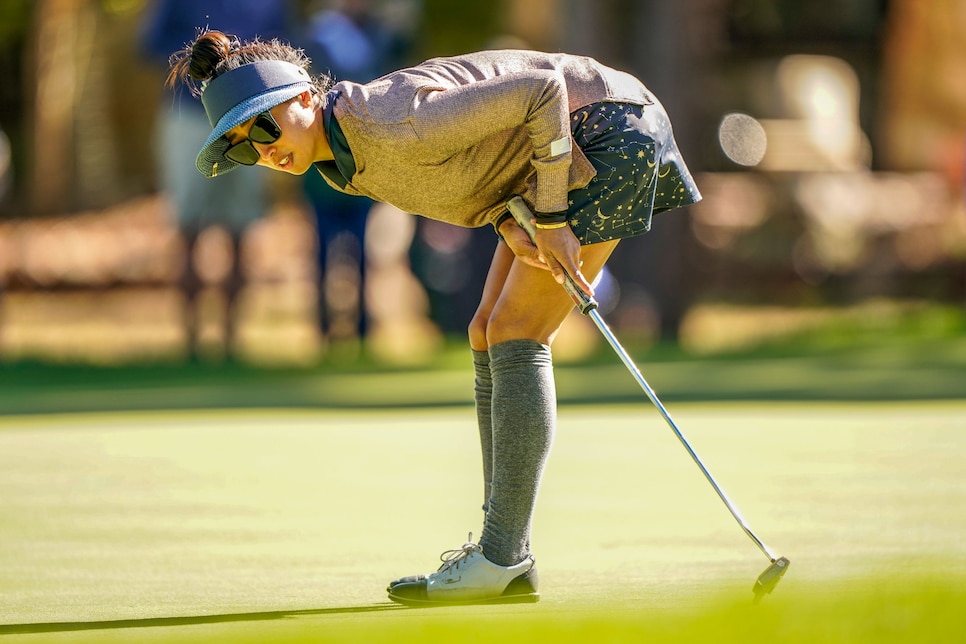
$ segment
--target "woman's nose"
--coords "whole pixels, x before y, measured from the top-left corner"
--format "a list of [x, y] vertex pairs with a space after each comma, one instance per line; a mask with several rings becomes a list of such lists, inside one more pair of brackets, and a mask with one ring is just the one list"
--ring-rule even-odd
[[265, 161], [271, 160], [275, 153], [276, 149], [274, 144], [262, 144], [253, 142], [252, 145], [259, 154], [260, 158]]

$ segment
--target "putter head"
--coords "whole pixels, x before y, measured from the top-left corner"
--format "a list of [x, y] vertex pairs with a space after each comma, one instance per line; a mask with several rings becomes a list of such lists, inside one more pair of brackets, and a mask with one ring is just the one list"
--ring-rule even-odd
[[779, 557], [773, 561], [769, 567], [760, 574], [752, 590], [755, 596], [755, 602], [759, 601], [763, 596], [771, 593], [784, 574], [787, 572], [790, 562], [786, 557]]

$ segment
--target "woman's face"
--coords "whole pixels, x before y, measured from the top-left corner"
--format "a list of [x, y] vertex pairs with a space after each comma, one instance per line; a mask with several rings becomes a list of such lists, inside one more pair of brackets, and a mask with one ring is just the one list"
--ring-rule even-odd
[[[259, 154], [258, 165], [272, 169], [297, 175], [305, 173], [315, 161], [324, 159], [324, 154], [320, 153], [320, 138], [325, 149], [329, 148], [321, 133], [319, 110], [315, 109], [316, 102], [311, 92], [306, 92], [292, 99], [271, 109], [270, 112], [282, 132], [278, 139], [271, 143], [251, 143]], [[226, 133], [226, 137], [233, 145], [245, 140], [255, 119], [253, 118]]]

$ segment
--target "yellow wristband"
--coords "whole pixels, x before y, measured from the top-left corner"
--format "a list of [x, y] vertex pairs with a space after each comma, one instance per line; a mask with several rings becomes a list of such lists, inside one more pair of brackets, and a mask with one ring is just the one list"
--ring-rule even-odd
[[540, 223], [538, 219], [534, 224], [537, 229], [546, 230], [550, 230], [559, 229], [565, 227], [569, 225], [567, 221], [551, 223]]

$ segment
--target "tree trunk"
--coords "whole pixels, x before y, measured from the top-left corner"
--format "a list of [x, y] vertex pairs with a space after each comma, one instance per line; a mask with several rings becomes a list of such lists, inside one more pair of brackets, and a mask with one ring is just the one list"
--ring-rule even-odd
[[33, 214], [47, 214], [71, 210], [73, 196], [75, 147], [74, 116], [81, 89], [81, 72], [89, 53], [81, 45], [81, 33], [87, 0], [37, 0], [25, 64], [28, 135], [29, 148], [26, 172], [26, 187], [28, 210]]

